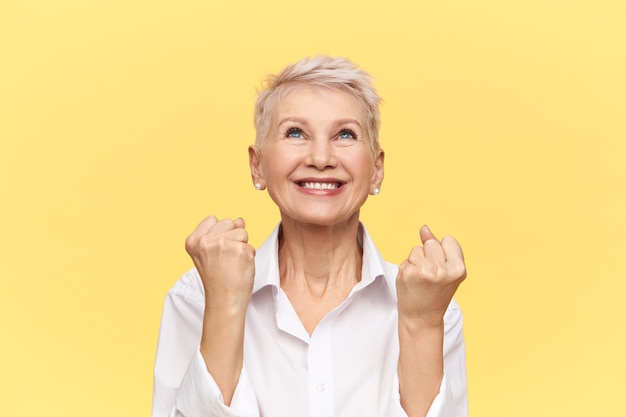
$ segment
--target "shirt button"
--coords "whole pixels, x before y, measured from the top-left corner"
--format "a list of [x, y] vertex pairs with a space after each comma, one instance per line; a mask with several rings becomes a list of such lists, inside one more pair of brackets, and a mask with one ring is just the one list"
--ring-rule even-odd
[[321, 393], [325, 391], [325, 385], [322, 383], [318, 383], [316, 387], [317, 391]]

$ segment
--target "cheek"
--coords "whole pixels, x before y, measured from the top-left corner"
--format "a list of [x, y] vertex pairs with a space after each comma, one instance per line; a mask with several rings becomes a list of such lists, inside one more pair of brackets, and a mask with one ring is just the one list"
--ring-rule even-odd
[[269, 180], [287, 176], [292, 169], [294, 156], [288, 152], [281, 152], [277, 150], [274, 150], [265, 156], [262, 162], [262, 169], [267, 180]]
[[369, 154], [365, 155], [362, 154], [352, 159], [352, 165], [355, 175], [357, 175], [365, 180], [370, 181], [374, 177], [376, 168], [374, 162]]

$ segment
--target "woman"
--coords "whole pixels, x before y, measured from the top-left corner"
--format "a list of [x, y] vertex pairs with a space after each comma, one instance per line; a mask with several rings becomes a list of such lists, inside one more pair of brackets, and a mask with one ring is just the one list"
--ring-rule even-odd
[[379, 99], [366, 73], [347, 60], [322, 56], [300, 61], [269, 80], [267, 87], [259, 94], [255, 110], [256, 144], [248, 149], [253, 184], [257, 190], [266, 190], [280, 210], [281, 222], [257, 252], [249, 243], [243, 219], [206, 218], [186, 240], [186, 248], [196, 266], [175, 284], [165, 302], [155, 368], [153, 416], [324, 416], [467, 416], [467, 403], [462, 315], [452, 297], [466, 273], [461, 248], [451, 236], [438, 241], [425, 225], [420, 231], [422, 245], [411, 249], [408, 259], [398, 267], [383, 261], [358, 216], [367, 197], [379, 194], [384, 172], [384, 153], [378, 143]]

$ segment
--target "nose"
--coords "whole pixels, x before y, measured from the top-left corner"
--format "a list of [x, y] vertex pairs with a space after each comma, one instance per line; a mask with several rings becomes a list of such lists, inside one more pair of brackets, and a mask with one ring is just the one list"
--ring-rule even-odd
[[317, 139], [311, 141], [306, 163], [309, 166], [314, 166], [319, 170], [323, 170], [327, 168], [331, 168], [336, 166], [336, 158], [333, 147], [330, 141], [322, 139], [318, 140]]

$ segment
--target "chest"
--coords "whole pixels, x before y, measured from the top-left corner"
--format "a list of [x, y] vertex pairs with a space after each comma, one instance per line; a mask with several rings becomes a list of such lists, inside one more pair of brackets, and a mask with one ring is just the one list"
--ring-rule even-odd
[[385, 411], [394, 400], [394, 381], [397, 377], [397, 361], [399, 348], [397, 336], [397, 313], [393, 303], [376, 293], [376, 288], [372, 288], [359, 294], [353, 295], [319, 319], [310, 333], [285, 295], [278, 294], [276, 300], [256, 300], [251, 303], [247, 317], [244, 347], [244, 365], [253, 383], [262, 414], [269, 416], [282, 416], [385, 415]]

